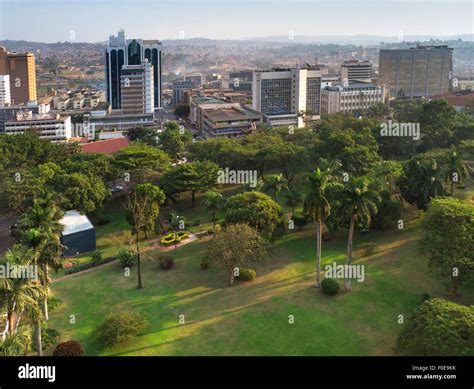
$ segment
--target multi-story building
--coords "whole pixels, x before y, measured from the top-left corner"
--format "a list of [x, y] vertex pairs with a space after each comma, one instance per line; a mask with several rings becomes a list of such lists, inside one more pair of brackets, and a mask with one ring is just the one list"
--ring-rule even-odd
[[9, 75], [10, 85], [11, 103], [16, 105], [21, 104], [25, 104], [32, 101], [37, 101], [36, 91], [35, 55], [31, 53], [22, 53], [8, 52], [4, 47], [0, 47], [0, 75]]
[[202, 74], [189, 74], [191, 75], [187, 75], [184, 77], [184, 81], [187, 81], [191, 82], [194, 88], [199, 88], [202, 86], [203, 82], [203, 78]]
[[154, 96], [153, 87], [154, 83], [153, 72], [153, 65], [147, 62], [140, 65], [123, 65], [121, 73], [121, 105], [123, 114], [137, 114], [154, 113]]
[[272, 125], [285, 125], [294, 124], [300, 127], [304, 126], [303, 114], [310, 119], [318, 119], [321, 111], [320, 107], [321, 87], [321, 74], [317, 66], [304, 65], [304, 67], [288, 68], [277, 68], [265, 71], [254, 71], [253, 76], [253, 108], [257, 111], [262, 113], [266, 122]]
[[58, 114], [35, 114], [31, 111], [22, 111], [17, 113], [15, 119], [5, 122], [5, 134], [10, 135], [20, 134], [30, 130], [36, 132], [40, 138], [48, 140], [54, 143], [61, 143], [65, 142], [72, 137], [72, 133], [71, 116], [61, 116]]
[[384, 102], [384, 88], [368, 83], [362, 83], [356, 84], [354, 83], [346, 86], [340, 85], [326, 86], [321, 92], [321, 114], [331, 114], [339, 112], [350, 113], [366, 113], [369, 108], [375, 104]]
[[110, 102], [112, 110], [120, 110], [122, 102], [122, 93], [121, 74], [123, 66], [136, 65], [140, 65], [147, 63], [152, 65], [153, 82], [154, 108], [159, 110], [162, 106], [162, 98], [161, 94], [162, 86], [162, 49], [161, 42], [157, 40], [127, 39], [123, 30], [120, 30], [118, 34], [109, 38], [109, 45], [106, 49], [105, 54], [106, 84], [106, 97], [108, 102]]
[[31, 104], [25, 105], [9, 105], [11, 106], [0, 107], [0, 134], [5, 134], [5, 123], [12, 120], [16, 117], [17, 113], [25, 111], [30, 111], [34, 114], [46, 114], [50, 112], [50, 104], [38, 104], [34, 102], [29, 103]]
[[260, 113], [246, 106], [236, 103], [229, 103], [217, 98], [213, 97], [198, 96], [193, 98], [191, 102], [191, 109], [190, 120], [202, 134], [203, 132], [212, 137], [221, 136], [238, 136], [250, 133], [256, 129], [257, 124], [261, 122], [262, 116]]
[[8, 106], [11, 104], [10, 83], [10, 79], [9, 75], [0, 75], [0, 107], [3, 107]]
[[173, 105], [177, 105], [185, 102], [185, 92], [190, 90], [194, 88], [194, 84], [189, 80], [187, 81], [176, 81], [172, 83], [172, 101]]
[[345, 85], [354, 83], [367, 82], [371, 82], [372, 74], [372, 64], [368, 61], [353, 60], [343, 61], [343, 63], [341, 66], [341, 82]]
[[413, 48], [389, 50], [380, 50], [378, 83], [389, 89], [391, 98], [416, 97], [425, 97], [448, 92], [452, 73], [452, 53], [453, 49], [445, 45], [441, 46], [421, 46], [419, 45]]

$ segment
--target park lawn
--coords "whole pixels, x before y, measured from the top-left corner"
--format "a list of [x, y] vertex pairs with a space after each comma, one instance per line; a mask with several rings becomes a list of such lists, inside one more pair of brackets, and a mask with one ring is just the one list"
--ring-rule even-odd
[[[444, 292], [426, 272], [426, 264], [416, 253], [416, 221], [405, 224], [405, 230], [355, 236], [355, 263], [364, 263], [366, 267], [366, 279], [364, 283], [353, 282], [353, 291], [341, 293], [334, 297], [327, 297], [314, 287], [315, 269], [315, 243], [312, 229], [291, 233], [278, 241], [270, 250], [268, 260], [255, 266], [258, 276], [254, 282], [238, 283], [228, 288], [224, 270], [212, 266], [207, 272], [199, 269], [200, 260], [205, 253], [206, 241], [198, 241], [178, 248], [175, 269], [168, 271], [160, 270], [156, 252], [148, 252], [142, 262], [144, 290], [136, 290], [136, 273], [132, 270], [132, 277], [125, 277], [118, 263], [80, 275], [57, 281], [52, 285], [53, 295], [62, 300], [62, 304], [50, 312], [49, 328], [60, 330], [62, 340], [77, 339], [83, 344], [87, 355], [391, 355], [401, 326], [398, 322], [398, 314], [406, 318], [421, 301], [421, 293], [427, 292], [434, 296], [444, 296]], [[143, 334], [119, 346], [104, 349], [94, 338], [95, 329], [107, 316], [119, 310], [133, 310], [145, 315], [150, 324]], [[323, 245], [323, 264], [345, 261], [346, 230], [341, 232]], [[367, 257], [356, 247], [365, 241], [378, 243], [377, 252]], [[76, 323], [70, 324], [70, 315], [75, 315]], [[180, 315], [184, 315], [185, 324], [179, 324]], [[294, 316], [294, 324], [289, 324], [289, 314]]]

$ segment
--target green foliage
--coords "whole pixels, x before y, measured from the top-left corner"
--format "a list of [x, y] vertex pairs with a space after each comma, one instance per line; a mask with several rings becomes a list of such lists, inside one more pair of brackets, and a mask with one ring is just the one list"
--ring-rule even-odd
[[241, 281], [253, 281], [256, 277], [256, 272], [254, 269], [250, 268], [240, 268], [239, 270], [239, 274], [238, 279]]
[[101, 252], [97, 250], [98, 251], [94, 251], [91, 256], [91, 262], [94, 264], [101, 263], [103, 260], [102, 254]]
[[137, 127], [131, 128], [126, 131], [126, 135], [131, 142], [140, 141], [152, 146], [157, 144], [157, 140], [158, 134], [157, 129], [152, 127], [143, 127], [139, 126]]
[[[48, 328], [43, 328], [42, 331], [41, 338], [42, 344], [42, 348], [44, 349], [53, 345], [56, 344], [59, 339], [60, 335], [60, 334], [57, 330]], [[36, 343], [33, 342], [33, 347], [36, 351]]]
[[130, 268], [136, 264], [137, 260], [136, 256], [132, 251], [124, 249], [120, 249], [116, 256], [116, 257], [120, 262], [122, 266], [122, 268]]
[[432, 100], [423, 104], [419, 119], [423, 134], [422, 142], [424, 150], [437, 147], [448, 147], [453, 137], [456, 118], [456, 110], [445, 100]]
[[106, 346], [114, 346], [130, 339], [140, 334], [148, 326], [148, 322], [144, 317], [137, 313], [131, 312], [118, 312], [108, 316], [102, 324], [98, 326], [96, 333], [100, 342]]
[[334, 279], [330, 278], [325, 278], [321, 283], [321, 290], [324, 294], [329, 295], [335, 295], [339, 292], [340, 287], [339, 283]]
[[84, 350], [82, 346], [78, 341], [71, 340], [69, 341], [63, 342], [58, 344], [53, 352], [53, 356], [56, 357], [68, 356], [73, 357], [81, 356], [84, 354]]
[[171, 121], [166, 124], [165, 130], [159, 134], [159, 142], [161, 149], [167, 153], [174, 162], [178, 160], [184, 155], [185, 146], [191, 142], [192, 138], [192, 134], [187, 130], [183, 127], [180, 127], [179, 124], [173, 121]]
[[56, 297], [52, 296], [48, 297], [48, 308], [50, 311], [54, 309], [60, 305], [62, 304], [62, 300]]
[[227, 224], [240, 223], [246, 223], [260, 231], [265, 230], [271, 234], [276, 228], [280, 221], [281, 213], [281, 207], [270, 197], [264, 193], [256, 192], [245, 192], [234, 195], [228, 198], [226, 208], [225, 221]]
[[398, 337], [397, 342], [396, 351], [400, 354], [422, 356], [474, 356], [474, 307], [465, 306], [438, 298], [427, 299], [420, 307], [415, 310], [412, 316], [408, 319]]
[[72, 267], [64, 271], [64, 275], [68, 275], [80, 272], [88, 269], [108, 263], [113, 261], [117, 258], [113, 257], [103, 258], [100, 262], [88, 262], [75, 265]]
[[[422, 222], [421, 237], [418, 244], [420, 251], [428, 260], [430, 272], [444, 284], [451, 287], [451, 293], [456, 296], [459, 285], [474, 274], [474, 205], [452, 198], [440, 198], [433, 201]], [[459, 271], [455, 275], [455, 269]]]
[[399, 201], [393, 200], [391, 198], [390, 192], [384, 190], [381, 194], [382, 201], [377, 206], [378, 210], [377, 214], [373, 216], [371, 222], [371, 226], [375, 229], [382, 230], [386, 230], [394, 226], [400, 218], [402, 213], [402, 206]]

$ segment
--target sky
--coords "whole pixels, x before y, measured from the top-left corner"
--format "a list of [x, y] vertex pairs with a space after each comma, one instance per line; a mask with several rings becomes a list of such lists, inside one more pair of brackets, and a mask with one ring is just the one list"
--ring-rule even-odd
[[296, 35], [361, 35], [398, 36], [400, 31], [405, 35], [430, 35], [443, 36], [463, 34], [474, 34], [474, 0], [286, 0], [49, 0], [0, 0], [0, 39], [23, 40], [45, 42], [71, 41], [84, 42], [99, 42], [108, 40], [109, 35], [115, 34], [121, 28], [125, 29], [127, 36], [145, 39], [170, 39], [202, 37], [216, 39], [236, 39], [252, 37], [285, 36], [291, 31]]

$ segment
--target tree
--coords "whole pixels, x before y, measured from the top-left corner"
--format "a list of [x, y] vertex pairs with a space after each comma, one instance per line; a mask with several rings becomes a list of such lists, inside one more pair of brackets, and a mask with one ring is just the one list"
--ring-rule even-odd
[[435, 159], [431, 159], [424, 161], [422, 161], [411, 159], [408, 164], [404, 166], [404, 173], [396, 182], [400, 190], [402, 197], [409, 203], [415, 205], [420, 210], [426, 210], [432, 198], [444, 195], [445, 191], [442, 183], [440, 179], [441, 172]]
[[454, 188], [455, 184], [460, 184], [469, 174], [468, 168], [464, 163], [463, 158], [453, 145], [449, 151], [444, 158], [444, 176], [445, 182], [450, 184], [451, 191], [451, 196], [454, 197]]
[[432, 100], [423, 104], [419, 119], [423, 134], [422, 142], [425, 150], [436, 147], [444, 147], [448, 146], [453, 137], [457, 111], [445, 100]]
[[153, 176], [153, 175], [163, 171], [170, 165], [170, 160], [167, 154], [163, 151], [157, 148], [152, 147], [142, 143], [136, 142], [131, 145], [121, 150], [114, 155], [113, 163], [116, 168], [124, 174], [128, 173], [130, 176], [131, 182], [137, 183], [141, 183]]
[[246, 264], [250, 261], [255, 261], [262, 260], [266, 254], [266, 248], [264, 243], [258, 233], [256, 229], [244, 224], [234, 224], [228, 226], [224, 231], [216, 236], [210, 243], [207, 250], [207, 257], [226, 270], [229, 278], [229, 286], [233, 285], [234, 279], [237, 272], [235, 268]]
[[387, 116], [389, 115], [390, 111], [389, 107], [384, 103], [380, 102], [369, 107], [368, 112], [368, 116], [376, 119], [381, 120]]
[[126, 131], [126, 135], [131, 142], [139, 141], [143, 142], [151, 146], [158, 144], [157, 143], [158, 132], [156, 128], [150, 127], [137, 126], [129, 129]]
[[267, 179], [264, 188], [265, 188], [265, 192], [269, 192], [273, 193], [275, 201], [278, 202], [278, 193], [284, 190], [289, 190], [287, 181], [283, 176], [282, 174], [278, 174], [272, 176]]
[[[340, 210], [341, 214], [349, 223], [349, 230], [347, 250], [347, 264], [351, 267], [353, 252], [353, 235], [356, 224], [361, 224], [366, 227], [370, 224], [371, 216], [377, 214], [377, 203], [380, 199], [376, 193], [369, 189], [369, 179], [364, 176], [362, 177], [352, 178], [345, 187], [341, 194], [341, 206]], [[351, 290], [351, 279], [346, 279], [346, 289]]]
[[308, 190], [303, 203], [303, 214], [312, 218], [316, 223], [316, 238], [317, 246], [316, 255], [317, 259], [316, 272], [316, 288], [320, 287], [321, 250], [322, 242], [322, 224], [325, 219], [331, 213], [331, 205], [327, 197], [326, 190], [328, 186], [330, 178], [328, 174], [323, 172], [318, 168], [311, 174], [307, 176], [306, 186]]
[[381, 201], [378, 205], [378, 211], [376, 215], [372, 219], [371, 226], [377, 229], [382, 230], [386, 230], [392, 227], [399, 219], [401, 215], [402, 211], [402, 204], [398, 201], [392, 200], [391, 193], [387, 190], [385, 190], [380, 193], [381, 197]]
[[205, 207], [206, 211], [210, 212], [211, 218], [212, 223], [213, 221], [213, 233], [215, 239], [216, 233], [215, 229], [217, 220], [218, 212], [221, 208], [223, 204], [223, 197], [221, 193], [209, 191], [207, 192], [202, 204]]
[[[23, 239], [27, 246], [31, 247], [34, 252], [34, 261], [41, 266], [44, 277], [39, 281], [48, 293], [50, 284], [49, 271], [50, 268], [57, 272], [62, 266], [61, 257], [64, 247], [61, 242], [61, 237], [63, 226], [59, 221], [63, 215], [63, 211], [57, 207], [50, 195], [43, 200], [35, 199], [31, 208], [23, 216], [20, 220], [19, 226]], [[47, 300], [47, 295], [43, 302], [45, 320], [49, 320]]]
[[457, 297], [459, 286], [466, 280], [472, 277], [474, 270], [474, 239], [474, 205], [452, 198], [438, 198], [433, 200], [422, 222], [421, 238], [418, 242], [421, 254], [428, 259], [430, 272], [445, 285], [450, 287], [452, 296]]
[[404, 326], [398, 337], [397, 342], [396, 351], [402, 354], [420, 356], [474, 356], [474, 307], [461, 305], [439, 298], [434, 298], [427, 300], [415, 310], [412, 316]]
[[303, 198], [301, 192], [293, 187], [291, 188], [290, 188], [286, 194], [286, 204], [292, 208], [292, 213], [293, 215], [295, 211], [295, 207], [301, 202]]
[[164, 200], [164, 195], [160, 188], [151, 184], [138, 184], [134, 189], [127, 197], [124, 206], [127, 213], [127, 222], [132, 226], [132, 231], [135, 235], [136, 243], [137, 265], [137, 271], [138, 289], [142, 289], [141, 265], [140, 244], [140, 231], [146, 227], [152, 217], [158, 217], [159, 210], [159, 206]]
[[227, 199], [225, 219], [226, 224], [246, 223], [260, 231], [265, 229], [271, 235], [279, 224], [281, 220], [281, 208], [272, 198], [265, 194], [260, 192], [244, 192], [232, 196]]
[[193, 208], [195, 205], [195, 196], [196, 192], [201, 192], [210, 191], [216, 188], [219, 168], [215, 163], [208, 161], [195, 161], [178, 165], [171, 168], [166, 171], [161, 180], [162, 185], [168, 197], [169, 196], [178, 193], [189, 191], [191, 192], [192, 206]]
[[262, 145], [261, 151], [257, 152], [259, 160], [266, 160], [269, 168], [275, 168], [281, 172], [288, 184], [292, 183], [297, 173], [302, 170], [307, 163], [308, 158], [307, 153], [304, 147], [296, 145], [290, 142], [279, 139], [274, 143], [266, 143]]
[[173, 161], [178, 161], [183, 155], [185, 150], [185, 146], [192, 141], [192, 135], [189, 131], [185, 129], [180, 127], [177, 122], [171, 121], [166, 124], [166, 127], [164, 131], [160, 133], [159, 138], [159, 142], [161, 149], [167, 153]]
[[0, 344], [0, 356], [19, 356], [22, 354], [26, 356], [28, 350], [31, 343], [31, 330], [30, 326], [26, 325], [20, 325], [14, 333], [9, 333], [5, 335], [5, 339]]

